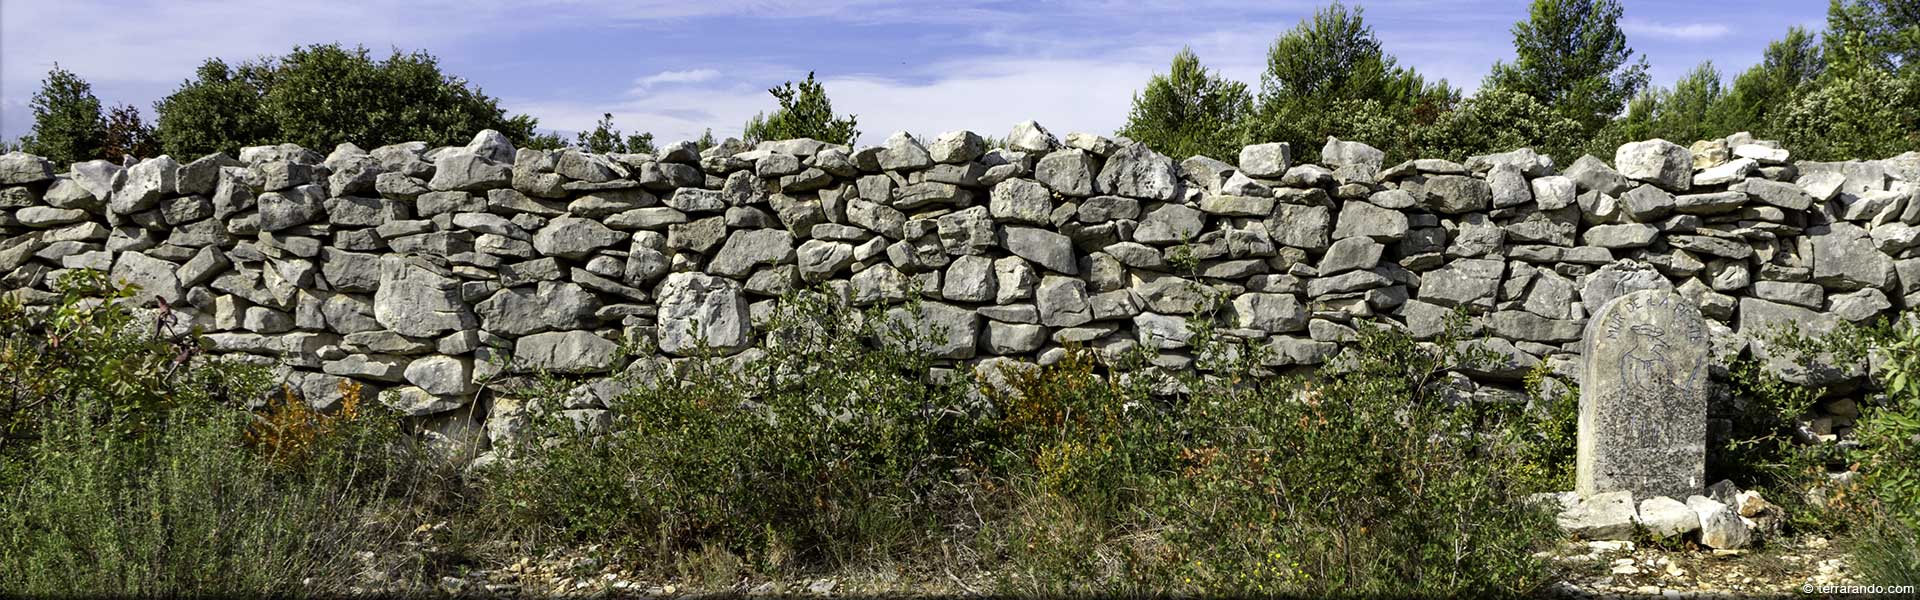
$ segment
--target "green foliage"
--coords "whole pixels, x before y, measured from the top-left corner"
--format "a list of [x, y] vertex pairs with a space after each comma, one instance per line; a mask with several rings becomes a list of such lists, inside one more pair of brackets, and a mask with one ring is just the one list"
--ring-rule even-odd
[[1419, 155], [1427, 157], [1463, 160], [1469, 156], [1529, 147], [1569, 164], [1584, 141], [1581, 125], [1530, 96], [1516, 91], [1494, 88], [1483, 89], [1451, 111], [1442, 114], [1436, 123], [1416, 131]]
[[570, 142], [555, 132], [547, 132], [534, 135], [519, 145], [522, 147], [535, 150], [558, 150], [573, 147]]
[[305, 436], [299, 460], [273, 460], [252, 440], [260, 421], [234, 404], [268, 393], [269, 383], [263, 370], [200, 357], [196, 338], [179, 330], [163, 312], [156, 320], [137, 318], [118, 301], [131, 292], [108, 285], [98, 272], [80, 271], [62, 281], [63, 301], [55, 307], [27, 308], [10, 301], [0, 305], [0, 374], [6, 393], [0, 440], [0, 575], [0, 596], [171, 596], [185, 594], [327, 594], [344, 592], [359, 567], [352, 553], [377, 548], [391, 525], [373, 514], [395, 492], [406, 465], [393, 451], [402, 437], [391, 418], [375, 415], [338, 420], [322, 434]]
[[1248, 143], [1282, 141], [1290, 143], [1303, 162], [1315, 162], [1327, 135], [1373, 143], [1397, 159], [1411, 152], [1404, 143], [1408, 127], [1431, 122], [1458, 100], [1459, 92], [1442, 81], [1431, 84], [1411, 69], [1400, 67], [1392, 56], [1386, 54], [1373, 30], [1364, 22], [1361, 8], [1350, 11], [1336, 0], [1276, 39], [1269, 49], [1258, 108], [1249, 126]]
[[[636, 541], [662, 559], [712, 543], [758, 564], [770, 562], [766, 547], [789, 548], [806, 559], [839, 565], [870, 554], [885, 554], [909, 539], [902, 531], [924, 534], [937, 483], [958, 465], [965, 447], [946, 440], [968, 434], [962, 381], [930, 384], [917, 376], [931, 366], [924, 338], [875, 310], [862, 314], [805, 294], [792, 297], [767, 325], [769, 343], [762, 359], [737, 363], [724, 358], [698, 359], [641, 371], [636, 389], [612, 403], [615, 431], [591, 437], [574, 435], [547, 449], [534, 440], [512, 450], [534, 465], [498, 471], [496, 491], [502, 504], [514, 506], [522, 525], [576, 538]], [[551, 434], [575, 428], [549, 397], [527, 403], [533, 432]]]
[[405, 53], [395, 50], [386, 60], [374, 60], [365, 48], [347, 49], [335, 43], [295, 48], [285, 56], [246, 63], [233, 70], [217, 59], [210, 59], [174, 93], [156, 104], [159, 138], [168, 154], [194, 156], [216, 151], [236, 152], [240, 146], [291, 142], [310, 148], [327, 148], [346, 141], [370, 148], [397, 142], [420, 140], [434, 146], [464, 143], [478, 130], [495, 128], [517, 142], [532, 139], [536, 120], [524, 115], [508, 118], [496, 99], [441, 71], [436, 57], [423, 51]]
[[751, 144], [763, 141], [802, 138], [810, 138], [830, 143], [850, 145], [858, 138], [857, 115], [840, 116], [835, 113], [822, 84], [816, 81], [814, 73], [809, 71], [808, 77], [797, 86], [791, 80], [768, 90], [778, 101], [779, 107], [770, 114], [758, 113], [747, 122], [744, 133], [745, 141]]
[[1858, 476], [1855, 487], [1828, 492], [1829, 503], [1853, 510], [1852, 560], [1857, 579], [1884, 585], [1920, 585], [1920, 323], [1911, 312], [1892, 325], [1861, 329], [1847, 328], [1823, 340], [1814, 349], [1829, 351], [1846, 360], [1864, 359], [1869, 347], [1879, 358], [1873, 377], [1883, 392], [1862, 403], [1853, 433], [1858, 443], [1845, 457]]
[[159, 156], [159, 145], [152, 128], [145, 124], [137, 108], [124, 104], [113, 107], [108, 116], [100, 150], [100, 157], [117, 163], [123, 161], [125, 157], [142, 158]]
[[1794, 149], [1796, 156], [1816, 160], [1841, 160], [1869, 157], [1888, 157], [1913, 149], [1920, 139], [1920, 73], [1901, 75], [1882, 70], [1830, 70], [1820, 85], [1799, 97], [1776, 113], [1773, 129], [1786, 147]]
[[1253, 102], [1245, 84], [1225, 79], [1205, 68], [1190, 48], [1183, 48], [1173, 59], [1168, 73], [1154, 75], [1144, 89], [1135, 95], [1128, 121], [1118, 134], [1143, 143], [1161, 153], [1178, 158], [1201, 155], [1228, 160], [1235, 160], [1239, 151], [1239, 132], [1245, 119], [1252, 113]]
[[1150, 366], [1143, 353], [1104, 357], [1076, 347], [1048, 366], [1002, 364], [967, 377], [921, 375], [931, 365], [927, 333], [876, 310], [861, 312], [805, 292], [784, 300], [766, 323], [766, 342], [742, 355], [652, 364], [635, 372], [632, 391], [612, 403], [612, 427], [580, 430], [555, 395], [528, 399], [529, 434], [511, 448], [511, 461], [488, 473], [491, 499], [522, 532], [538, 539], [611, 541], [710, 581], [859, 564], [927, 564], [993, 573], [1006, 593], [1286, 594], [1375, 593], [1518, 595], [1537, 589], [1546, 574], [1532, 554], [1554, 531], [1549, 520], [1517, 500], [1532, 485], [1512, 466], [1533, 456], [1510, 428], [1536, 426], [1505, 408], [1462, 401], [1439, 385], [1448, 366], [1483, 358], [1446, 340], [1426, 346], [1395, 330], [1366, 326], [1339, 364], [1314, 377], [1280, 377], [1259, 368], [1264, 349], [1205, 328], [1188, 340], [1205, 376], [1175, 375]]
[[1829, 5], [1828, 26], [1825, 43], [1827, 55], [1836, 66], [1844, 69], [1907, 70], [1920, 65], [1920, 13], [1909, 0], [1832, 0]]
[[210, 58], [197, 68], [194, 78], [187, 80], [173, 93], [155, 103], [156, 119], [156, 135], [165, 154], [182, 157], [195, 157], [214, 152], [236, 153], [242, 147], [266, 143], [277, 143], [278, 127], [261, 109], [261, 100], [273, 70], [267, 62], [243, 63], [234, 68], [217, 58]]
[[1624, 10], [1618, 0], [1533, 0], [1528, 21], [1517, 22], [1512, 29], [1517, 57], [1513, 64], [1496, 63], [1483, 88], [1505, 88], [1525, 93], [1581, 123], [1587, 132], [1598, 130], [1649, 82], [1645, 60], [1629, 63], [1634, 54], [1618, 24]]
[[1771, 123], [1774, 113], [1816, 82], [1826, 69], [1825, 59], [1816, 36], [1803, 28], [1793, 26], [1783, 39], [1770, 42], [1764, 53], [1763, 61], [1737, 76], [1716, 111], [1715, 120], [1717, 131], [1736, 132], [1747, 129], [1759, 136], [1770, 138], [1775, 136]]
[[1659, 137], [1685, 146], [1696, 140], [1723, 138], [1738, 131], [1753, 129], [1741, 123], [1731, 123], [1718, 117], [1728, 101], [1719, 71], [1709, 62], [1704, 62], [1689, 71], [1671, 90], [1654, 85], [1628, 103], [1626, 114], [1608, 125], [1594, 140], [1587, 152], [1605, 156], [1621, 144]]
[[583, 131], [576, 134], [575, 146], [587, 151], [600, 154], [613, 153], [651, 153], [656, 150], [652, 133], [646, 132], [623, 136], [622, 132], [614, 127], [612, 113], [603, 113], [603, 117], [596, 123], [596, 127], [590, 132]]
[[39, 155], [59, 165], [94, 159], [100, 155], [101, 143], [106, 130], [99, 100], [93, 95], [91, 85], [73, 73], [55, 64], [32, 99], [31, 106], [35, 121], [30, 134], [22, 139], [23, 150]]
[[1855, 433], [1861, 444], [1853, 457], [1863, 476], [1863, 483], [1871, 492], [1880, 509], [1893, 518], [1904, 523], [1910, 531], [1920, 531], [1920, 324], [1907, 318], [1895, 332], [1876, 345], [1882, 360], [1877, 376], [1886, 391], [1880, 402], [1863, 407]]

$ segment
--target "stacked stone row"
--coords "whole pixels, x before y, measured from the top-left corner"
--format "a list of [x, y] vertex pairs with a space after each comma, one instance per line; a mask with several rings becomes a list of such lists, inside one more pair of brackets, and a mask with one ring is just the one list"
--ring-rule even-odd
[[[1464, 307], [1497, 363], [1470, 371], [1465, 390], [1488, 401], [1519, 398], [1517, 381], [1541, 363], [1572, 377], [1588, 309], [1634, 288], [1673, 287], [1704, 308], [1727, 357], [1750, 349], [1750, 332], [1775, 321], [1818, 329], [1920, 302], [1920, 202], [1910, 201], [1920, 157], [1841, 163], [1792, 162], [1778, 144], [1738, 136], [1684, 147], [1658, 140], [1621, 146], [1612, 164], [1586, 155], [1563, 169], [1530, 149], [1449, 162], [1425, 158], [1387, 167], [1378, 149], [1329, 138], [1320, 165], [1296, 164], [1287, 144], [1248, 145], [1232, 163], [1202, 156], [1176, 161], [1130, 141], [1075, 133], [1061, 139], [1027, 121], [999, 149], [962, 130], [924, 143], [904, 133], [860, 150], [806, 139], [746, 144], [732, 139], [703, 150], [683, 141], [651, 155], [517, 149], [492, 130], [457, 148], [398, 143], [369, 151], [343, 143], [326, 156], [292, 145], [253, 147], [182, 163], [165, 156], [122, 165], [91, 160], [58, 175], [46, 160], [16, 152], [0, 159], [0, 284], [30, 306], [56, 302], [52, 285], [64, 271], [91, 267], [140, 286], [139, 299], [204, 330], [215, 351], [277, 367], [306, 402], [325, 409], [338, 401], [341, 381], [355, 381], [397, 411], [459, 428], [484, 423], [486, 385], [525, 373], [614, 374], [636, 355], [735, 354], [753, 345], [756, 321], [787, 291], [822, 285], [856, 306], [897, 305], [918, 293], [935, 352], [957, 370], [1014, 360], [1050, 363], [1075, 344], [1114, 354], [1145, 346], [1165, 368], [1189, 367], [1187, 316], [1213, 310], [1225, 334], [1265, 345], [1272, 368], [1319, 364], [1337, 352], [1361, 318], [1391, 323], [1431, 340], [1454, 309]], [[1809, 383], [1836, 375], [1793, 372]], [[590, 396], [572, 408], [596, 409]]]

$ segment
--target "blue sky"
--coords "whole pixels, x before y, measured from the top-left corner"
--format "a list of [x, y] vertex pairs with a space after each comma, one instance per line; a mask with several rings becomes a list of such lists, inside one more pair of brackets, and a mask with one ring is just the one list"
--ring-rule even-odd
[[[1322, 4], [1316, 0], [1158, 2], [1150, 0], [923, 2], [745, 0], [593, 2], [581, 0], [343, 0], [323, 2], [258, 1], [0, 0], [0, 138], [17, 137], [32, 125], [28, 102], [46, 71], [56, 61], [91, 82], [104, 104], [133, 103], [147, 112], [210, 55], [234, 61], [285, 52], [296, 44], [336, 42], [373, 48], [427, 49], [442, 59], [443, 68], [480, 86], [510, 111], [539, 117], [542, 128], [569, 132], [591, 127], [602, 112], [611, 112], [622, 130], [652, 130], [663, 140], [691, 139], [710, 126], [718, 136], [737, 135], [745, 119], [774, 105], [765, 89], [817, 70], [838, 110], [859, 115], [862, 142], [875, 143], [897, 129], [924, 135], [962, 128], [1000, 136], [1021, 120], [1036, 119], [1059, 135], [1072, 130], [1109, 134], [1124, 122], [1132, 94], [1183, 45], [1191, 45], [1207, 65], [1256, 88], [1269, 43]], [[1758, 61], [1765, 45], [1793, 26], [1823, 27], [1826, 1], [1756, 0], [1735, 3], [1627, 0], [1624, 23], [1631, 45], [1649, 59], [1655, 83], [1667, 85], [1702, 60], [1711, 60], [1728, 78]], [[1512, 59], [1510, 26], [1528, 13], [1525, 0], [1385, 0], [1357, 2], [1391, 54], [1427, 75], [1472, 90], [1495, 61]]]

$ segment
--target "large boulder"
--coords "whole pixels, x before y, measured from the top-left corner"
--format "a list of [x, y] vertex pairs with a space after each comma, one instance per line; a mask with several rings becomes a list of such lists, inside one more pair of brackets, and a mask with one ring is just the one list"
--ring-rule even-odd
[[178, 265], [135, 252], [121, 253], [113, 265], [110, 276], [113, 281], [139, 286], [135, 298], [142, 304], [152, 304], [155, 299], [163, 300], [172, 305], [179, 306], [185, 296], [185, 291], [177, 279], [176, 272]]
[[595, 310], [601, 307], [596, 295], [575, 283], [555, 281], [541, 281], [535, 285], [502, 289], [475, 306], [483, 329], [491, 333], [508, 336], [520, 336], [558, 329], [580, 329], [588, 327]]
[[[925, 350], [930, 356], [947, 359], [962, 360], [975, 357], [979, 330], [979, 316], [975, 311], [939, 302], [923, 302], [917, 314], [908, 307], [895, 307], [888, 310], [888, 318], [905, 325], [925, 345]], [[898, 338], [888, 338], [889, 342], [900, 342]]]
[[1097, 178], [1098, 189], [1105, 193], [1121, 196], [1142, 199], [1168, 201], [1178, 197], [1180, 182], [1177, 166], [1172, 159], [1154, 152], [1143, 144], [1133, 143], [1124, 146], [1107, 159]]
[[744, 349], [752, 343], [753, 330], [740, 284], [732, 280], [698, 273], [682, 272], [668, 275], [658, 288], [659, 312], [658, 347], [663, 352], [675, 355], [688, 355], [704, 348], [728, 354]]
[[50, 180], [54, 178], [52, 163], [45, 158], [16, 151], [0, 156], [0, 185], [20, 185]]
[[613, 369], [619, 354], [619, 345], [588, 331], [573, 331], [540, 333], [519, 338], [515, 343], [513, 353], [516, 368], [523, 371], [541, 371], [572, 374], [605, 372]]
[[534, 234], [532, 242], [534, 249], [544, 255], [576, 259], [583, 258], [601, 249], [610, 247], [629, 238], [627, 234], [615, 231], [594, 220], [568, 216], [554, 219]]
[[1653, 184], [1669, 191], [1686, 191], [1691, 187], [1693, 176], [1693, 157], [1687, 148], [1663, 139], [1627, 143], [1617, 148], [1614, 164], [1619, 173], [1624, 177]]
[[1321, 161], [1334, 168], [1334, 176], [1343, 183], [1353, 183], [1370, 184], [1376, 183], [1384, 161], [1385, 152], [1363, 143], [1350, 141], [1342, 141], [1330, 135], [1321, 152]]
[[410, 337], [432, 337], [477, 326], [479, 321], [458, 295], [459, 281], [449, 272], [423, 259], [390, 255], [381, 258], [379, 265], [380, 276], [374, 299], [374, 314], [377, 321], [388, 329]]
[[754, 229], [736, 231], [727, 240], [708, 265], [708, 273], [726, 277], [743, 278], [752, 273], [755, 268], [765, 265], [775, 265], [793, 262], [796, 257], [793, 234], [781, 229]]
[[1812, 243], [1813, 282], [1833, 289], [1852, 290], [1865, 288], [1890, 289], [1896, 277], [1892, 259], [1880, 251], [1867, 231], [1852, 223], [1836, 222], [1829, 225], [1808, 228], [1806, 232]]

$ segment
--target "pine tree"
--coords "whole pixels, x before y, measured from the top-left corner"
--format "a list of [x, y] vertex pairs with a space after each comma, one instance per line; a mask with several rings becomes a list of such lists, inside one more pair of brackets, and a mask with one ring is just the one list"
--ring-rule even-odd
[[35, 121], [30, 134], [21, 141], [26, 152], [39, 155], [61, 165], [98, 158], [106, 128], [99, 101], [92, 92], [91, 85], [74, 74], [56, 64], [49, 72], [40, 89], [33, 97], [31, 105]]
[[1459, 100], [1459, 92], [1443, 80], [1431, 85], [1411, 69], [1399, 67], [1395, 58], [1385, 53], [1374, 31], [1365, 23], [1361, 9], [1350, 10], [1335, 1], [1275, 40], [1269, 49], [1256, 116], [1250, 121], [1246, 143], [1282, 141], [1292, 144], [1303, 161], [1317, 160], [1318, 151], [1328, 135], [1368, 142], [1400, 158], [1410, 154], [1412, 130], [1434, 121]]
[[1190, 48], [1183, 48], [1173, 59], [1168, 74], [1154, 74], [1143, 91], [1135, 94], [1129, 120], [1117, 134], [1136, 140], [1166, 155], [1177, 157], [1200, 155], [1229, 160], [1236, 158], [1240, 147], [1238, 131], [1252, 111], [1252, 97], [1244, 83], [1227, 80], [1204, 67]]
[[1618, 23], [1624, 10], [1618, 0], [1533, 0], [1529, 20], [1516, 23], [1512, 29], [1517, 57], [1513, 64], [1496, 63], [1483, 87], [1499, 87], [1525, 93], [1582, 123], [1590, 132], [1598, 129], [1621, 112], [1626, 103], [1648, 85], [1647, 65], [1643, 56], [1637, 62]]
[[858, 136], [857, 115], [837, 116], [822, 84], [816, 81], [814, 72], [809, 72], [807, 78], [797, 86], [791, 81], [768, 90], [777, 100], [780, 107], [770, 114], [760, 113], [751, 118], [745, 126], [744, 136], [749, 144], [770, 140], [810, 138], [830, 143], [851, 145]]
[[1718, 130], [1733, 132], [1746, 130], [1762, 137], [1772, 137], [1771, 124], [1773, 114], [1813, 85], [1826, 71], [1826, 61], [1817, 38], [1804, 28], [1794, 27], [1782, 39], [1771, 42], [1764, 52], [1763, 60], [1735, 78], [1714, 118]]

